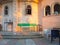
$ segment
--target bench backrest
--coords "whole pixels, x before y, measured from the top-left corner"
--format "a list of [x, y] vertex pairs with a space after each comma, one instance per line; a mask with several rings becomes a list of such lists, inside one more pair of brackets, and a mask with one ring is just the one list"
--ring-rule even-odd
[[54, 37], [59, 37], [59, 30], [51, 30], [51, 36]]

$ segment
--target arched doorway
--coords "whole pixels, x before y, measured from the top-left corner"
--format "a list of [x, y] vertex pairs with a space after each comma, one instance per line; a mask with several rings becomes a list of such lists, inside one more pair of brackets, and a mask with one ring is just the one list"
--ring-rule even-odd
[[13, 22], [5, 22], [5, 26], [6, 24], [5, 29], [6, 27], [5, 31], [9, 31], [9, 32], [13, 31]]
[[9, 23], [8, 26], [8, 31], [13, 31], [13, 23]]
[[8, 26], [8, 31], [13, 31], [13, 22], [9, 22], [7, 26]]
[[2, 25], [0, 23], [0, 32], [2, 29]]

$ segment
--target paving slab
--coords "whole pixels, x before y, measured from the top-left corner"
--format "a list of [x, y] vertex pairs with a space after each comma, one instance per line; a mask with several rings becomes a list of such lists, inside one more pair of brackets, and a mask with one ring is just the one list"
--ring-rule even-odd
[[35, 38], [33, 39], [0, 39], [0, 45], [59, 45], [58, 41], [59, 42], [58, 40], [53, 41], [53, 43], [49, 42], [51, 41], [44, 38]]

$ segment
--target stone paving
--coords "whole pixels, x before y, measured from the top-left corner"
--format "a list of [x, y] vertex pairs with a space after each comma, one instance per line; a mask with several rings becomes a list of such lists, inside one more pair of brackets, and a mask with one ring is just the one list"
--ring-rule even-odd
[[41, 38], [43, 39], [34, 39], [34, 40], [36, 44], [37, 45], [59, 45], [59, 40], [56, 40], [51, 43], [51, 41], [45, 38]]
[[0, 39], [0, 45], [59, 45], [58, 40], [57, 40], [52, 43], [50, 42], [51, 41], [44, 38], [36, 38], [34, 39]]

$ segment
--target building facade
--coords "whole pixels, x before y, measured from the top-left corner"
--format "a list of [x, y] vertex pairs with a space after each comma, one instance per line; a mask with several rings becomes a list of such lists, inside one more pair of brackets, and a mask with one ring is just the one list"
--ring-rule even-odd
[[[59, 22], [60, 18], [60, 0], [1, 0], [0, 3], [0, 30], [7, 31], [21, 31], [22, 27], [21, 29], [18, 25], [20, 23], [30, 23], [35, 24], [39, 25], [37, 24], [42, 25], [43, 30], [46, 29], [56, 28], [54, 27], [59, 28], [60, 28], [60, 20]], [[37, 31], [36, 29], [35, 31]]]
[[56, 28], [60, 28], [60, 20], [59, 22], [60, 18], [60, 0], [43, 0], [41, 4], [41, 6], [42, 4], [41, 9], [42, 21], [43, 29], [49, 29]]

